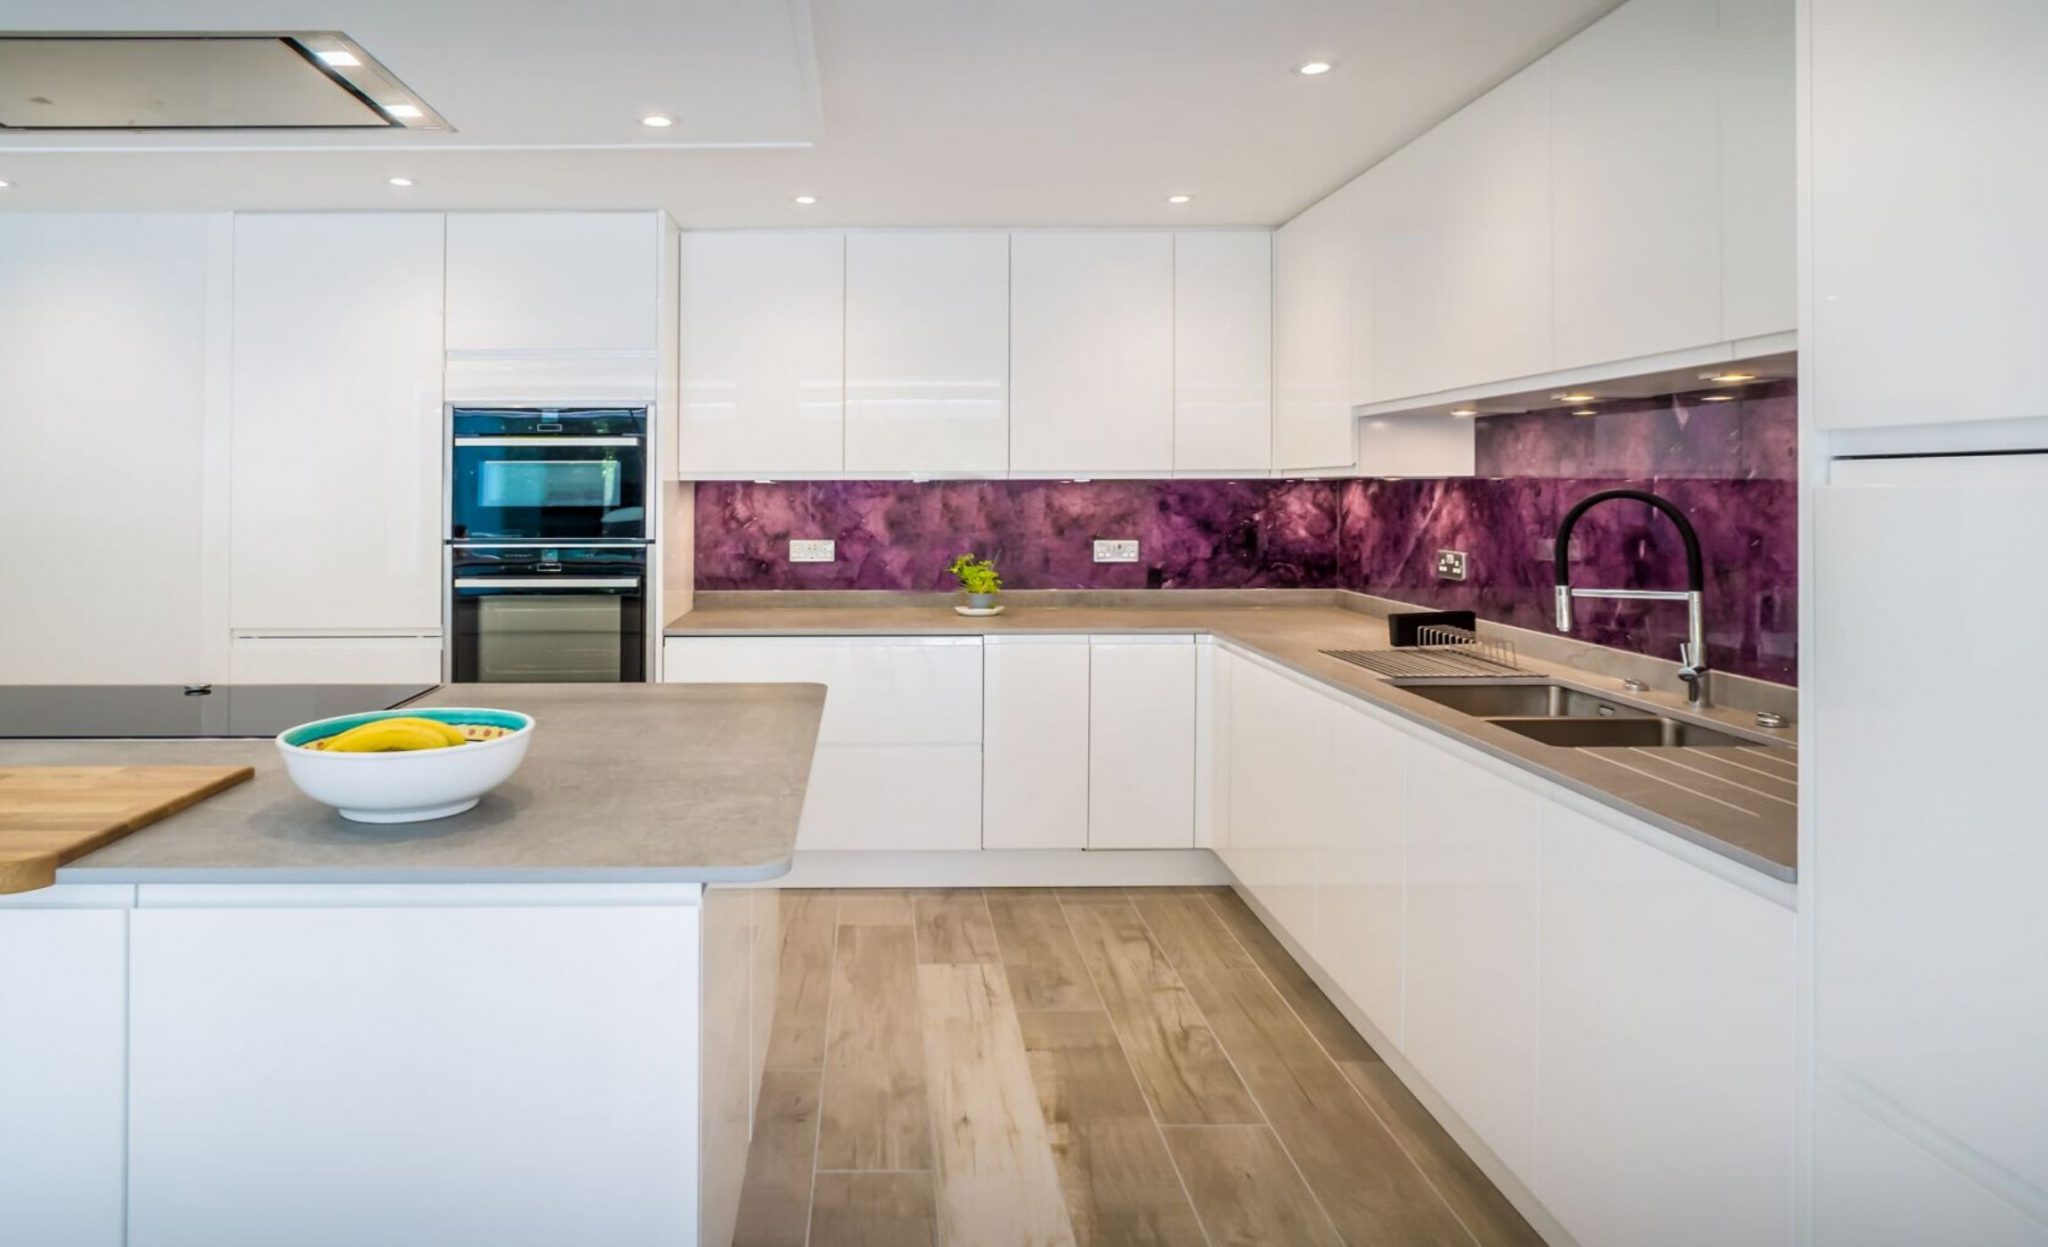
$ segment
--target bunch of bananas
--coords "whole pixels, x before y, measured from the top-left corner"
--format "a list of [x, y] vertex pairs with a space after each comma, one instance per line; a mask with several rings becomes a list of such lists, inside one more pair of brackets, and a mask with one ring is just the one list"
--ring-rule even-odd
[[454, 725], [423, 717], [394, 717], [363, 724], [315, 743], [311, 747], [337, 752], [391, 752], [435, 749], [465, 744], [468, 739], [463, 730]]

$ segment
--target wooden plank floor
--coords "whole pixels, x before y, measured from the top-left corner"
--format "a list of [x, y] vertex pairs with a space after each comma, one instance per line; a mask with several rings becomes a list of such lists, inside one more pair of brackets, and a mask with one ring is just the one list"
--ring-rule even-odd
[[1179, 1247], [1541, 1244], [1538, 1237], [1248, 910], [1227, 888], [784, 891], [781, 989], [735, 1243], [739, 1247]]

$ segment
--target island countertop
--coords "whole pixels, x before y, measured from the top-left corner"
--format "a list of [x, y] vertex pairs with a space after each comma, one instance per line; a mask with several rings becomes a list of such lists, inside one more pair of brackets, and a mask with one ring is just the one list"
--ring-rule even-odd
[[486, 706], [523, 711], [538, 721], [533, 742], [521, 770], [468, 812], [432, 822], [393, 826], [352, 823], [296, 790], [271, 739], [0, 741], [0, 765], [251, 765], [255, 778], [58, 869], [57, 883], [739, 882], [774, 878], [789, 870], [826, 692], [817, 684], [733, 685], [502, 684], [441, 686], [413, 706]]

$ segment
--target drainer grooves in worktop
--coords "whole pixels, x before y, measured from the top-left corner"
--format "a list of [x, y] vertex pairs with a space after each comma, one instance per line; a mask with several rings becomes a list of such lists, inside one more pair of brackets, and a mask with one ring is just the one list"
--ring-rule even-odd
[[1526, 676], [1541, 674], [1519, 667], [1513, 644], [1500, 638], [1482, 637], [1469, 630], [1432, 624], [1418, 629], [1416, 645], [1393, 648], [1364, 650], [1352, 649], [1325, 650], [1321, 653], [1383, 675], [1394, 677], [1483, 677]]

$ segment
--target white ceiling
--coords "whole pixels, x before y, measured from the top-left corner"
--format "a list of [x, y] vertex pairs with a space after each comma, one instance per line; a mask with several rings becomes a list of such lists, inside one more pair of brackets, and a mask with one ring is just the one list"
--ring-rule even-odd
[[[452, 123], [452, 133], [0, 134], [0, 209], [665, 207], [687, 226], [1278, 224], [1612, 8], [1619, 0], [580, 0], [98, 0], [0, 0], [0, 30], [338, 30], [352, 37]], [[1290, 67], [1311, 57], [1335, 61], [1335, 73], [1303, 79]], [[656, 110], [677, 119], [667, 131], [644, 128], [637, 119]], [[407, 191], [386, 185], [393, 174], [416, 179]], [[1197, 197], [1184, 207], [1164, 203], [1176, 191]], [[821, 198], [809, 209], [792, 204], [800, 192]]]

